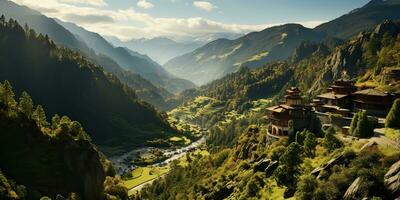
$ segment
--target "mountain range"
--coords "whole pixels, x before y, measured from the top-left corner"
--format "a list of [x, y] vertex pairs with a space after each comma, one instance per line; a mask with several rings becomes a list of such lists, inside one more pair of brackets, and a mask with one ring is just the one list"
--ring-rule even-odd
[[2, 18], [0, 33], [0, 81], [8, 80], [14, 87], [15, 91], [19, 94], [26, 90], [31, 96], [33, 100], [43, 106], [52, 117], [55, 113], [69, 116], [83, 124], [95, 143], [100, 147], [104, 153], [112, 154], [129, 147], [143, 145], [146, 141], [174, 131], [166, 120], [166, 116], [147, 103], [140, 101], [133, 89], [120, 82], [115, 75], [109, 73], [77, 52], [56, 45], [49, 37], [38, 34], [32, 29], [21, 27], [16, 20], [11, 19], [6, 23], [6, 18]]
[[164, 37], [160, 37], [149, 39], [141, 38], [143, 39], [133, 39], [126, 41], [122, 41], [115, 37], [106, 37], [110, 42], [116, 46], [121, 46], [129, 48], [131, 50], [143, 53], [149, 56], [157, 62], [163, 64], [172, 58], [179, 56], [192, 51], [201, 46], [204, 43], [186, 42], [177, 42], [173, 40]]
[[340, 44], [340, 42], [353, 36], [362, 31], [369, 31], [385, 19], [400, 19], [400, 0], [374, 0], [362, 7], [329, 22], [320, 25], [313, 29], [309, 29], [297, 24], [287, 24], [268, 28], [262, 31], [248, 34], [236, 40], [220, 39], [209, 43], [191, 52], [168, 61], [164, 66], [169, 71], [179, 77], [185, 77], [193, 81], [198, 85], [202, 85], [228, 74], [236, 71], [242, 66], [247, 66], [253, 68], [259, 67], [266, 63], [275, 61], [288, 59], [296, 47], [305, 41], [315, 42], [328, 41], [337, 41], [332, 44]]
[[157, 87], [161, 87], [166, 89], [172, 93], [176, 93], [195, 86], [189, 81], [188, 81], [175, 77], [163, 69], [160, 65], [153, 61], [148, 57], [135, 52], [131, 52], [124, 48], [120, 47], [114, 47], [110, 44], [102, 37], [96, 33], [90, 32], [72, 23], [65, 23], [59, 20], [49, 18], [32, 9], [22, 6], [20, 6], [8, 0], [0, 0], [0, 12], [6, 16], [17, 20], [22, 24], [26, 24], [40, 33], [47, 35], [58, 44], [65, 46], [74, 50], [78, 50], [86, 56], [90, 58], [95, 62], [98, 61], [97, 55], [101, 54], [106, 56], [113, 60], [123, 69], [142, 76], [148, 80]]

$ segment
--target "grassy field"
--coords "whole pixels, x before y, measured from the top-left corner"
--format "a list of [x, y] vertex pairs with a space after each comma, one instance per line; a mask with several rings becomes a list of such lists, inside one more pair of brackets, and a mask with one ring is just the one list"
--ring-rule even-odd
[[126, 187], [129, 189], [131, 189], [141, 184], [156, 178], [163, 175], [164, 174], [168, 173], [170, 169], [169, 166], [164, 166], [166, 167], [140, 167], [132, 171], [132, 174], [133, 178], [124, 182], [125, 187]]
[[384, 133], [386, 137], [391, 138], [389, 139], [395, 140], [400, 137], [400, 129], [396, 129], [386, 128]]

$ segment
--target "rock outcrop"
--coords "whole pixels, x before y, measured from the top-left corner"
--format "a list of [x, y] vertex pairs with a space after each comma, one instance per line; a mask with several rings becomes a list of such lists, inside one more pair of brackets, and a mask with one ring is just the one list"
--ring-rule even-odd
[[322, 166], [314, 169], [311, 173], [311, 175], [313, 175], [317, 177], [317, 179], [323, 179], [328, 178], [334, 165], [343, 165], [341, 164], [347, 165], [351, 160], [355, 158], [355, 154], [351, 152], [345, 152], [332, 159]]
[[357, 177], [359, 178], [356, 178], [346, 191], [343, 197], [344, 200], [351, 200], [364, 199], [364, 197], [360, 197], [360, 190], [362, 187], [364, 183], [363, 179], [361, 177]]
[[393, 164], [385, 175], [384, 180], [387, 190], [389, 191], [394, 199], [400, 199], [400, 161], [399, 161], [394, 164]]

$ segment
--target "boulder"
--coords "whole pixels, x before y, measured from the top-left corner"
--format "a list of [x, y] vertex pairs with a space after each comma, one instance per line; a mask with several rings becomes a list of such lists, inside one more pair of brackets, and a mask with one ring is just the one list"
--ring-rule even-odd
[[278, 166], [278, 164], [279, 166], [278, 161], [272, 161], [265, 170], [266, 175], [267, 177], [271, 176], [274, 171]]
[[362, 185], [364, 182], [362, 178], [360, 177], [359, 177], [354, 180], [354, 181], [349, 187], [346, 191], [346, 192], [343, 197], [344, 200], [351, 200], [362, 199], [365, 197], [360, 197], [359, 195], [360, 191], [359, 191], [362, 187]]
[[388, 171], [385, 175], [384, 179], [385, 185], [387, 189], [391, 194], [393, 198], [400, 198], [400, 161], [398, 161], [390, 167]]
[[375, 141], [371, 141], [369, 142], [364, 145], [363, 146], [360, 150], [362, 153], [362, 151], [376, 149], [378, 145]]
[[317, 175], [321, 174], [319, 173], [325, 169], [322, 167], [318, 167], [314, 169], [311, 173], [311, 175], [315, 176], [319, 176]]
[[355, 158], [355, 154], [353, 153], [349, 153], [343, 152], [345, 153], [342, 153], [338, 156], [330, 160], [325, 164], [321, 167], [318, 167], [314, 169], [311, 173], [311, 175], [313, 175], [317, 177], [317, 179], [323, 179], [329, 177], [330, 173], [331, 170], [333, 166], [341, 164], [348, 164], [350, 160], [354, 159]]
[[271, 160], [269, 159], [263, 159], [259, 161], [254, 165], [253, 171], [256, 172], [261, 172], [265, 171], [267, 167], [268, 167], [271, 162]]

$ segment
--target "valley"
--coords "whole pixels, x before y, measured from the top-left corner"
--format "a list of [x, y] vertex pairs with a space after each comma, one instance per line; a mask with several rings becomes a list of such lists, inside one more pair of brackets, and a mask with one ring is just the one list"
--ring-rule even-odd
[[[82, 1], [47, 0], [41, 6], [34, 0], [0, 0], [0, 200], [11, 200], [176, 200], [267, 200], [271, 199], [328, 200], [344, 199], [389, 200], [400, 199], [400, 32], [400, 0], [381, 0], [338, 2], [327, 1], [332, 8], [327, 8], [312, 1], [299, 5], [297, 1], [244, 3], [240, 0], [231, 4], [221, 1], [195, 1], [184, 4], [180, 1], [135, 0], [134, 4], [107, 0]], [[275, 12], [285, 10], [288, 19], [283, 19], [281, 15], [271, 18]], [[317, 16], [317, 21], [303, 21], [293, 18], [294, 14], [304, 20]], [[309, 12], [305, 7], [312, 8], [322, 12]], [[251, 15], [245, 8], [251, 8], [255, 15]], [[287, 22], [278, 24], [277, 18]]]

